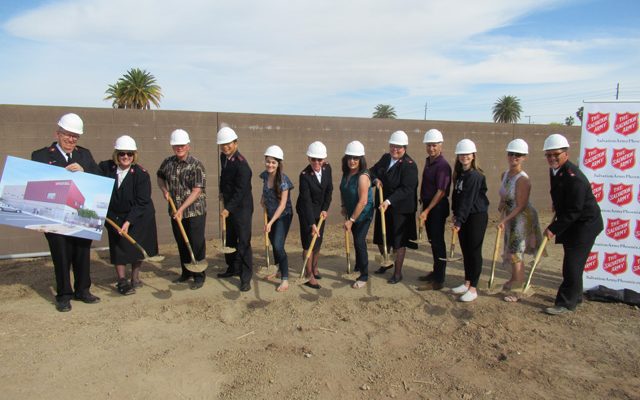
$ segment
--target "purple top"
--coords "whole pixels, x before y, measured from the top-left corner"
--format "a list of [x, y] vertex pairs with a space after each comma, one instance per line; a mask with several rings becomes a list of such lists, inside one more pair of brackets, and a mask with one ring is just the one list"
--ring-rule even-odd
[[433, 160], [429, 157], [426, 158], [425, 165], [423, 172], [420, 193], [420, 197], [424, 206], [426, 207], [435, 195], [438, 190], [443, 190], [445, 194], [444, 198], [448, 198], [450, 191], [452, 169], [442, 154], [441, 154]]

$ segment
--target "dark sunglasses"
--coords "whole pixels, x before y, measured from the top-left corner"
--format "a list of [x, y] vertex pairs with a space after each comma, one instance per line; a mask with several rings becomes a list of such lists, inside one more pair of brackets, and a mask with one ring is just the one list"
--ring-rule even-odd
[[321, 162], [325, 159], [319, 158], [311, 158], [309, 159], [313, 162]]
[[120, 157], [124, 157], [125, 155], [129, 157], [132, 157], [136, 154], [133, 152], [118, 152], [118, 156]]
[[519, 158], [524, 156], [524, 154], [512, 152], [508, 152], [507, 155], [510, 157], [514, 157]]

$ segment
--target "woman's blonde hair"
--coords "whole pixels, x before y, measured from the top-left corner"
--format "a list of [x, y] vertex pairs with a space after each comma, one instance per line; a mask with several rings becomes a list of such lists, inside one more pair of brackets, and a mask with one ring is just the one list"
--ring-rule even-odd
[[112, 158], [113, 162], [117, 165], [119, 165], [118, 157], [118, 153], [123, 152], [133, 152], [134, 154], [132, 164], [137, 164], [138, 158], [138, 152], [134, 150], [120, 150], [114, 149], [113, 153], [112, 154]]

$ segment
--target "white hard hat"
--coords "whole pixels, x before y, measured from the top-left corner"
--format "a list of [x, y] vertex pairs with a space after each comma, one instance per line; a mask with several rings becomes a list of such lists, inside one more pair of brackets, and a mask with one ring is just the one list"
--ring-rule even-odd
[[238, 139], [238, 137], [236, 133], [232, 128], [228, 127], [225, 126], [220, 129], [217, 134], [217, 143], [218, 145], [230, 143]]
[[462, 140], [458, 142], [455, 149], [455, 153], [456, 155], [461, 154], [467, 154], [476, 153], [477, 151], [475, 143], [469, 139], [462, 139]]
[[522, 154], [528, 154], [528, 144], [522, 139], [517, 138], [519, 139], [515, 139], [508, 143], [506, 150], [508, 152], [512, 152]]
[[284, 153], [282, 149], [278, 146], [276, 145], [272, 145], [267, 148], [263, 156], [267, 156], [282, 160], [284, 159]]
[[189, 134], [184, 130], [182, 129], [176, 129], [171, 133], [170, 140], [170, 145], [174, 146], [175, 145], [182, 145], [189, 144], [190, 142]]
[[408, 144], [408, 138], [407, 134], [403, 131], [399, 130], [392, 133], [389, 139], [389, 144], [407, 146]]
[[423, 143], [439, 143], [443, 142], [443, 136], [441, 132], [439, 130], [435, 129], [431, 129], [426, 132], [424, 136]]
[[567, 140], [563, 135], [557, 134], [552, 134], [545, 139], [543, 147], [543, 151], [565, 148], [569, 148], [570, 146]]
[[81, 118], [77, 114], [73, 113], [69, 113], [62, 116], [58, 122], [58, 126], [63, 129], [69, 132], [81, 135], [83, 134], [83, 122]]
[[124, 135], [117, 138], [114, 145], [114, 149], [119, 150], [128, 150], [137, 151], [137, 148], [135, 140], [131, 137], [127, 135]]
[[361, 142], [357, 141], [353, 141], [348, 144], [347, 145], [345, 151], [345, 155], [356, 156], [364, 156], [365, 154], [365, 150], [364, 146]]
[[323, 142], [317, 141], [310, 144], [306, 153], [307, 156], [310, 157], [315, 158], [319, 158], [323, 159], [327, 157], [327, 151], [326, 146], [322, 143]]

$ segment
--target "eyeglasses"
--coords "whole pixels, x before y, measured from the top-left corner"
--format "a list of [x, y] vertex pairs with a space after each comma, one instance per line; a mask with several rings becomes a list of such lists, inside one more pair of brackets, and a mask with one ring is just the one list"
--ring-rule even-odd
[[313, 162], [321, 162], [325, 159], [319, 158], [311, 158], [309, 159]]
[[518, 158], [525, 156], [524, 154], [512, 152], [508, 152], [507, 154], [509, 157], [513, 157]]
[[127, 156], [128, 157], [134, 157], [135, 153], [133, 152], [118, 152], [118, 156], [121, 157]]
[[405, 147], [406, 146], [398, 145], [390, 144], [390, 149], [397, 150], [399, 150]]
[[65, 137], [67, 140], [72, 141], [78, 141], [79, 139], [79, 135], [74, 134], [60, 131], [57, 133]]
[[553, 158], [557, 158], [564, 153], [566, 152], [564, 151], [559, 151], [561, 152], [551, 153], [545, 153], [545, 157], [548, 159]]
[[360, 161], [360, 157], [358, 156], [349, 156], [346, 158], [350, 161]]

